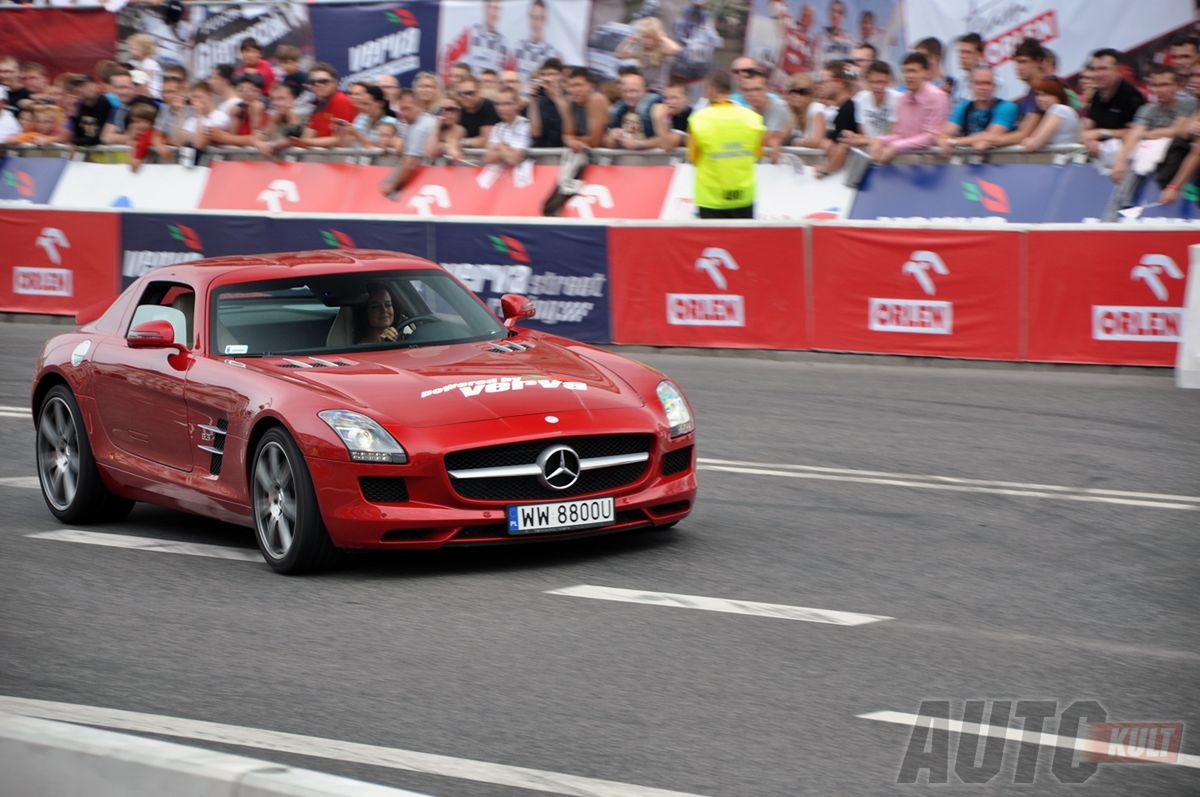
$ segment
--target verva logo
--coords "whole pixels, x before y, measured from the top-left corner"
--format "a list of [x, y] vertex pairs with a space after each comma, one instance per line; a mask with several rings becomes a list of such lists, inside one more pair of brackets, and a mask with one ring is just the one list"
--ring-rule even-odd
[[52, 264], [59, 265], [63, 262], [59, 249], [70, 249], [70, 243], [66, 235], [60, 228], [48, 227], [42, 229], [34, 244], [43, 249]]
[[396, 7], [386, 12], [385, 17], [388, 22], [406, 27], [419, 27], [418, 21], [415, 15], [408, 9], [401, 7]]
[[[1176, 307], [1092, 305], [1092, 336], [1094, 340], [1107, 341], [1159, 342], [1180, 342], [1184, 309]], [[1169, 255], [1148, 252], [1130, 269], [1130, 280], [1142, 283], [1159, 302], [1168, 302], [1170, 295], [1168, 280], [1184, 281], [1184, 272]]]
[[450, 209], [452, 205], [449, 193], [443, 185], [431, 184], [422, 187], [407, 203], [408, 207], [414, 209], [419, 216], [434, 216], [432, 208]]
[[567, 207], [573, 210], [580, 218], [591, 219], [596, 218], [593, 208], [612, 209], [616, 206], [613, 197], [607, 186], [596, 184], [585, 184], [567, 203]]
[[524, 245], [518, 240], [510, 236], [504, 235], [489, 235], [488, 238], [494, 250], [500, 253], [508, 255], [514, 261], [528, 265], [531, 261], [530, 257]]
[[203, 244], [201, 239], [197, 232], [192, 228], [182, 224], [170, 224], [167, 228], [171, 238], [181, 243], [187, 248], [198, 252], [203, 250]]
[[[666, 293], [666, 320], [669, 325], [684, 326], [709, 326], [746, 327], [745, 296], [734, 294]], [[717, 247], [706, 247], [694, 262], [693, 267], [695, 271], [705, 273], [719, 291], [727, 291], [729, 286], [725, 272], [740, 271], [740, 265], [728, 250]]]
[[13, 269], [13, 293], [27, 295], [54, 296], [73, 296], [73, 277], [71, 269], [51, 268], [17, 267]]
[[962, 191], [964, 198], [971, 202], [977, 202], [990, 212], [1001, 214], [1010, 214], [1012, 209], [1008, 195], [1004, 188], [998, 184], [976, 178], [976, 179], [962, 182]]
[[357, 248], [354, 240], [347, 234], [339, 230], [333, 229], [321, 230], [322, 241], [330, 248], [349, 249]]
[[[950, 335], [953, 331], [953, 305], [947, 301], [868, 297], [868, 328], [875, 332]], [[917, 249], [901, 267], [901, 273], [912, 277], [927, 296], [936, 295], [937, 289], [935, 275], [946, 276], [950, 274], [949, 268], [937, 252]]]
[[284, 201], [291, 203], [298, 203], [301, 199], [300, 193], [296, 183], [290, 180], [278, 179], [271, 182], [268, 187], [258, 194], [257, 200], [266, 204], [268, 211], [273, 212], [280, 212]]
[[33, 197], [36, 192], [36, 181], [31, 174], [16, 167], [11, 166], [4, 169], [2, 173], [4, 184], [14, 191], [19, 195], [23, 197]]

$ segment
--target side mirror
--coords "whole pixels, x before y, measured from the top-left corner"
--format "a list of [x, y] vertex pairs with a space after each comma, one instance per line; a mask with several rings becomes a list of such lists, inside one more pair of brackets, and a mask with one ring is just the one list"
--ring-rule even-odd
[[501, 306], [504, 319], [504, 327], [511, 330], [519, 321], [535, 317], [536, 309], [534, 301], [526, 296], [518, 294], [504, 294], [501, 298]]
[[173, 326], [166, 320], [152, 320], [134, 326], [127, 335], [127, 344], [130, 348], [141, 349], [152, 349], [169, 348], [181, 352], [186, 351], [186, 347], [175, 342], [175, 332]]

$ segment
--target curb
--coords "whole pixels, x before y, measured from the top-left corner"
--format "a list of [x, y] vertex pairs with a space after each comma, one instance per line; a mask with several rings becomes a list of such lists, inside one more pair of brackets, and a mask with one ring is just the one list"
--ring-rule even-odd
[[0, 772], [4, 773], [3, 793], [31, 797], [57, 797], [74, 793], [94, 797], [159, 797], [166, 795], [217, 797], [430, 797], [419, 793], [210, 750], [60, 722], [0, 713]]

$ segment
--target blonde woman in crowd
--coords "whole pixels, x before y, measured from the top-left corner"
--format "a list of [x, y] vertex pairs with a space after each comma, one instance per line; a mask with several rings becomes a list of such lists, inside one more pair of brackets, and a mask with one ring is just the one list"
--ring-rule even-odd
[[130, 68], [143, 71], [149, 78], [149, 89], [151, 96], [157, 99], [161, 97], [163, 72], [161, 67], [154, 58], [156, 47], [153, 37], [145, 33], [138, 33], [129, 37], [126, 41], [130, 59]]
[[438, 110], [442, 98], [441, 83], [433, 72], [419, 72], [414, 78], [412, 86], [415, 97], [424, 111], [434, 113]]
[[789, 146], [815, 148], [823, 148], [827, 144], [825, 106], [815, 99], [815, 87], [809, 74], [796, 73], [791, 75], [787, 98], [787, 103], [792, 113], [793, 125], [789, 137]]
[[655, 17], [644, 17], [635, 23], [635, 33], [620, 43], [615, 52], [615, 57], [619, 59], [637, 59], [641, 75], [645, 78], [649, 92], [661, 94], [669, 83], [671, 62], [683, 47], [665, 34], [660, 20]]

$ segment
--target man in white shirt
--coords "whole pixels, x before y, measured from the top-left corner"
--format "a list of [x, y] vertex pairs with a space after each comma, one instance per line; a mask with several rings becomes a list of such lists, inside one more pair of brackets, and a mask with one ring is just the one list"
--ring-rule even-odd
[[876, 61], [867, 67], [864, 79], [866, 88], [855, 95], [856, 118], [861, 132], [857, 134], [847, 134], [847, 143], [853, 146], [866, 146], [870, 140], [890, 133], [895, 117], [896, 107], [900, 94], [892, 88], [893, 74], [890, 66], [884, 61]]
[[15, 116], [7, 107], [7, 91], [5, 87], [0, 86], [0, 144], [2, 144], [12, 137], [19, 135], [22, 131], [21, 126]]
[[483, 161], [485, 165], [498, 164], [504, 166], [515, 166], [525, 159], [531, 143], [531, 132], [529, 120], [518, 115], [519, 105], [517, 92], [506, 86], [498, 92], [496, 106], [501, 121], [493, 127], [489, 135]]

